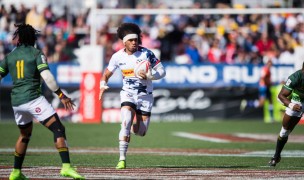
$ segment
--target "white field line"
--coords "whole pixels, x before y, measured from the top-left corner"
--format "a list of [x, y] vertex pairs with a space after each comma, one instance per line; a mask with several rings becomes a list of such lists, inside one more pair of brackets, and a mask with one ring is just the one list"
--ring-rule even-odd
[[[240, 153], [232, 153], [220, 154], [216, 154], [201, 152], [191, 152], [187, 151], [183, 152], [178, 151], [178, 152], [171, 151], [171, 152], [159, 150], [151, 151], [153, 150], [148, 151], [144, 149], [142, 150], [133, 150], [131, 149], [127, 152], [130, 154], [144, 154], [151, 155], [172, 156], [207, 156], [228, 157], [269, 157], [273, 155], [275, 150], [255, 151]], [[81, 153], [90, 154], [90, 153], [97, 154], [108, 154], [119, 153], [119, 152], [115, 150], [103, 149], [74, 149], [76, 150], [71, 149], [70, 152], [76, 154], [83, 154]], [[282, 157], [297, 157], [304, 158], [304, 150], [286, 150], [282, 152]], [[57, 150], [53, 149], [45, 148], [34, 149], [36, 148], [30, 148], [26, 151], [29, 153], [57, 153]], [[0, 153], [13, 153], [15, 150], [12, 148], [0, 148]]]
[[[249, 138], [258, 140], [275, 141], [277, 140], [278, 134], [261, 134], [245, 133], [236, 133], [232, 135], [236, 135], [234, 136], [244, 138]], [[291, 134], [288, 139], [288, 142], [299, 143], [303, 143], [304, 135], [297, 135]]]
[[218, 138], [210, 137], [202, 135], [198, 135], [191, 133], [180, 132], [176, 132], [172, 134], [175, 136], [182, 137], [192, 139], [207, 141], [212, 142], [223, 143], [227, 143], [231, 142], [231, 141]]

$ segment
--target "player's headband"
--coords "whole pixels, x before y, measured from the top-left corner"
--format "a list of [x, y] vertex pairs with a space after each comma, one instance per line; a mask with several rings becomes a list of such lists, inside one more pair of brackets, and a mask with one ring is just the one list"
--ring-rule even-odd
[[123, 39], [123, 43], [124, 43], [129, 40], [132, 39], [138, 38], [138, 35], [136, 34], [130, 34], [126, 35]]

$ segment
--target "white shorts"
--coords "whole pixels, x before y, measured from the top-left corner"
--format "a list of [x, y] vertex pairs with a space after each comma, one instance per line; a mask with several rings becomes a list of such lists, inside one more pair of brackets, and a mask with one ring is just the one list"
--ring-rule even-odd
[[153, 95], [154, 94], [140, 95], [135, 95], [122, 90], [120, 93], [121, 103], [126, 102], [130, 102], [136, 105], [136, 110], [140, 110], [146, 112], [151, 112], [154, 100]]
[[17, 106], [13, 106], [13, 109], [16, 123], [18, 124], [16, 125], [24, 125], [29, 123], [33, 121], [33, 117], [34, 118], [41, 122], [42, 121], [43, 121], [55, 114], [56, 112], [49, 102], [46, 100], [44, 96], [41, 96], [27, 103]]
[[294, 111], [288, 107], [286, 107], [285, 112], [287, 115], [291, 116], [302, 117], [304, 109], [303, 110], [304, 106], [304, 103], [297, 102], [293, 100], [290, 101], [293, 103], [300, 104], [302, 107], [302, 111], [299, 112], [295, 111]]

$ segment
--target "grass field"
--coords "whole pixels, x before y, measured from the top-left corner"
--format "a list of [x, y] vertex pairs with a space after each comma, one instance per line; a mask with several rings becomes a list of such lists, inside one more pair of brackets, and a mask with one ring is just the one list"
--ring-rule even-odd
[[[79, 124], [65, 123], [71, 155], [72, 164], [78, 167], [80, 171], [89, 179], [171, 179], [188, 179], [197, 179], [213, 177], [233, 178], [286, 178], [299, 179], [304, 178], [304, 150], [303, 146], [304, 134], [304, 125], [298, 125], [289, 137], [289, 141], [283, 150], [281, 162], [274, 168], [267, 167], [267, 163], [274, 152], [277, 135], [281, 127], [280, 123], [266, 124], [261, 121], [230, 121], [197, 121], [190, 123], [179, 123], [175, 122], [165, 123], [151, 123], [148, 134], [144, 137], [132, 136], [127, 158], [127, 170], [117, 172], [114, 168], [119, 158], [118, 145], [118, 133], [120, 128], [120, 124]], [[35, 124], [27, 155], [23, 165], [28, 176], [38, 179], [53, 178], [61, 179], [57, 172], [60, 167], [60, 158], [54, 147], [52, 134], [45, 128], [39, 124]], [[10, 123], [0, 123], [0, 179], [8, 176], [13, 164], [14, 145], [19, 133], [14, 121]], [[45, 167], [39, 172], [33, 173], [40, 167]], [[46, 174], [46, 168], [51, 174]]]

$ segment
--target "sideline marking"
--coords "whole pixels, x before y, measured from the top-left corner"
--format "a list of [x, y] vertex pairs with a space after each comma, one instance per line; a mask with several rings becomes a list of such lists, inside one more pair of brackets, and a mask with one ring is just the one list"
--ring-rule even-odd
[[[178, 132], [174, 132], [173, 135], [176, 136], [184, 138], [193, 139], [204, 141], [219, 143], [240, 142], [276, 142], [277, 140], [277, 134], [264, 134], [244, 133], [223, 134], [219, 133], [210, 133], [202, 134], [198, 133]], [[304, 138], [304, 135], [293, 135], [289, 137], [288, 142], [298, 143], [302, 143]]]
[[223, 143], [227, 143], [231, 142], [231, 141], [218, 138], [205, 136], [203, 135], [199, 135], [191, 133], [181, 132], [176, 132], [172, 134], [175, 136], [183, 137], [185, 138], [194, 139], [206, 141], [212, 142]]

